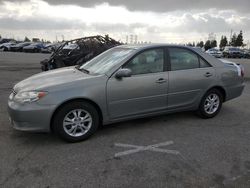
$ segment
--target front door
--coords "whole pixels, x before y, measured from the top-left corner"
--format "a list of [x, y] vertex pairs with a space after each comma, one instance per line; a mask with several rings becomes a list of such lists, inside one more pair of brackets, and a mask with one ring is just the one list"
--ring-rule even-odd
[[159, 48], [155, 49], [144, 51], [137, 55], [130, 61], [123, 66], [123, 68], [129, 68], [132, 72], [132, 76], [120, 79], [118, 79], [113, 76], [108, 80], [107, 87], [107, 97], [108, 109], [111, 119], [115, 119], [124, 117], [134, 115], [153, 112], [165, 109], [167, 108], [168, 77], [168, 72], [165, 71], [165, 66], [164, 49]]

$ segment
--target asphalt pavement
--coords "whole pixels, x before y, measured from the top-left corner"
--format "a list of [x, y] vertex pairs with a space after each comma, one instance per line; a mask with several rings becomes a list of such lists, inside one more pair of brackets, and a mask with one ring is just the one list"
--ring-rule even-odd
[[69, 144], [62, 141], [52, 134], [32, 133], [21, 132], [13, 130], [9, 122], [6, 108], [8, 97], [14, 84], [30, 75], [41, 72], [39, 62], [49, 56], [46, 54], [2, 53], [0, 55], [0, 187], [7, 188], [55, 188], [61, 187], [74, 188], [94, 188], [98, 187], [117, 188], [129, 187], [134, 188], [149, 188], [153, 187], [162, 188], [208, 188], [250, 188], [250, 73], [250, 60], [240, 59], [232, 59], [232, 61], [241, 63], [245, 67], [246, 75], [246, 87], [242, 96], [234, 100], [225, 103], [219, 115], [212, 119], [205, 120], [198, 117], [191, 112], [186, 112], [124, 122], [103, 127], [93, 136], [89, 140], [79, 143]]

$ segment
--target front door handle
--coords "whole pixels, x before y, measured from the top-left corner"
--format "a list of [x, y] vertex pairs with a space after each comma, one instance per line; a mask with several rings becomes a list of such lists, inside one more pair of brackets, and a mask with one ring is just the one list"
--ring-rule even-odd
[[167, 82], [168, 81], [163, 78], [159, 78], [156, 82], [156, 83], [160, 83], [159, 84]]
[[207, 77], [211, 77], [212, 75], [212, 73], [208, 72], [207, 73], [206, 72], [204, 76]]

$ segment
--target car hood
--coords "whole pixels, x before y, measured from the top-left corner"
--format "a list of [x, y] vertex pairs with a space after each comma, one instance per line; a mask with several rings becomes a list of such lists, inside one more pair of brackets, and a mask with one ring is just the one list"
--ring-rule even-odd
[[48, 89], [53, 88], [59, 85], [66, 84], [70, 84], [79, 80], [87, 79], [93, 77], [95, 77], [94, 76], [86, 74], [78, 70], [73, 67], [65, 67], [67, 68], [63, 68], [45, 72], [40, 73], [32, 76], [18, 83], [14, 86], [14, 90], [16, 93], [24, 91], [44, 90], [45, 91]]

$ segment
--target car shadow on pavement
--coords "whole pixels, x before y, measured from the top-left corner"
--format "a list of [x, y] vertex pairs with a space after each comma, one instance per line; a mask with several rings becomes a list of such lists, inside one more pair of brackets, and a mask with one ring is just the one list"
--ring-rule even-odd
[[148, 117], [131, 120], [126, 121], [122, 122], [105, 125], [101, 126], [99, 129], [100, 135], [103, 132], [107, 133], [108, 132], [112, 132], [112, 130], [127, 130], [131, 129], [132, 132], [134, 130], [132, 129], [137, 129], [152, 128], [156, 129], [164, 126], [165, 127], [174, 124], [176, 124], [176, 121], [181, 119], [181, 120], [185, 121], [187, 120], [191, 120], [198, 117], [193, 113], [195, 112], [179, 112], [177, 113], [169, 114], [159, 115]]
[[[198, 118], [191, 112], [182, 112], [178, 113], [165, 115], [161, 115], [143, 118], [126, 121], [102, 126], [100, 126], [97, 132], [90, 138], [88, 139], [97, 139], [100, 137], [110, 135], [116, 135], [117, 132], [123, 131], [127, 130], [133, 132], [136, 128], [136, 130], [141, 129], [141, 130], [151, 128], [155, 129], [159, 129], [170, 125], [174, 123], [174, 125], [177, 120], [181, 119], [184, 121], [189, 120], [189, 121], [195, 118]], [[48, 133], [39, 133], [25, 132], [19, 131], [12, 129], [9, 135], [9, 138], [15, 142], [28, 145], [38, 145], [42, 144], [55, 145], [67, 144], [67, 142], [61, 140], [56, 134], [52, 132]]]
[[51, 145], [59, 145], [64, 143], [66, 142], [62, 142], [54, 133], [38, 133], [24, 132], [13, 130], [10, 135], [10, 139], [11, 139], [20, 143], [27, 145], [38, 145], [42, 144]]
[[[98, 130], [89, 140], [93, 140], [97, 139], [101, 137], [105, 137], [114, 135], [117, 135], [122, 132], [127, 131], [131, 132], [138, 131], [148, 130], [149, 129], [158, 131], [166, 128], [172, 126], [176, 127], [178, 130], [184, 127], [191, 126], [199, 127], [204, 126], [214, 127], [223, 126], [229, 126], [231, 125], [226, 125], [220, 124], [228, 118], [228, 114], [235, 113], [232, 109], [225, 105], [222, 109], [220, 113], [217, 117], [210, 119], [203, 119], [199, 117], [193, 112], [179, 112], [177, 113], [160, 115], [132, 120], [100, 126]], [[58, 136], [54, 133], [36, 133], [24, 132], [13, 130], [10, 135], [11, 139], [17, 140], [25, 144], [29, 144], [33, 145], [40, 144], [59, 145], [67, 143], [58, 138]], [[231, 126], [234, 126], [238, 124], [232, 124]]]

